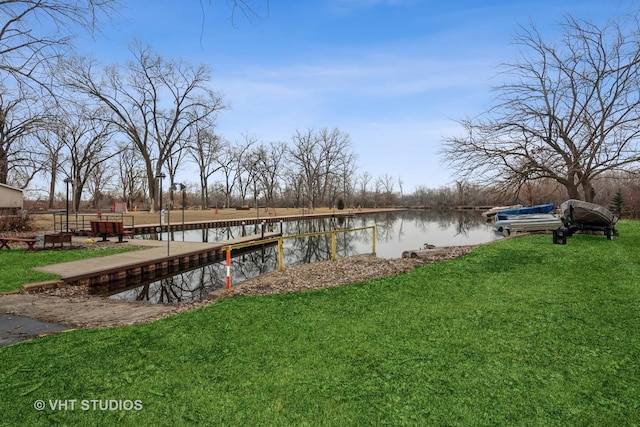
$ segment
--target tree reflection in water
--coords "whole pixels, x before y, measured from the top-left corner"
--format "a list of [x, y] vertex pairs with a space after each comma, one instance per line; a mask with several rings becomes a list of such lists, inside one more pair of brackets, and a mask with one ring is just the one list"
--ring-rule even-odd
[[[383, 258], [398, 258], [404, 250], [419, 249], [426, 243], [442, 247], [483, 243], [497, 238], [479, 211], [411, 210], [358, 216], [315, 219], [306, 218], [302, 220], [283, 223], [283, 236], [325, 231], [354, 229], [376, 225], [376, 255]], [[112, 296], [119, 299], [148, 301], [158, 303], [178, 303], [206, 299], [209, 293], [226, 285], [226, 263], [215, 263], [146, 284]], [[293, 239], [285, 239], [283, 247], [285, 268], [294, 265], [328, 260], [332, 257], [331, 234]], [[277, 246], [272, 245], [232, 258], [231, 281], [235, 285], [258, 275], [278, 270]], [[372, 245], [370, 229], [336, 234], [336, 250], [338, 258], [371, 253]], [[187, 241], [222, 241], [242, 235], [241, 227], [227, 227], [216, 229], [186, 231], [185, 237]], [[254, 229], [247, 228], [248, 233]]]

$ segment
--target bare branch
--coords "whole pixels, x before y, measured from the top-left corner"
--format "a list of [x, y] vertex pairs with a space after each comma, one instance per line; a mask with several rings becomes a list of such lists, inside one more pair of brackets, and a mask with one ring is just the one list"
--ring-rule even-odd
[[552, 179], [565, 187], [570, 198], [583, 198], [590, 201], [594, 198], [593, 180], [605, 172], [621, 170], [640, 161], [638, 141], [640, 134], [640, 95], [637, 89], [640, 78], [640, 33], [635, 27], [623, 32], [624, 27], [619, 24], [610, 24], [601, 28], [593, 24], [567, 17], [563, 24], [563, 37], [555, 43], [546, 43], [535, 27], [521, 28], [515, 40], [522, 48], [519, 61], [505, 65], [506, 82], [494, 88], [497, 95], [494, 105], [477, 119], [459, 122], [465, 130], [465, 135], [445, 139], [444, 155], [461, 177], [483, 179], [504, 187], [520, 188], [526, 181]]

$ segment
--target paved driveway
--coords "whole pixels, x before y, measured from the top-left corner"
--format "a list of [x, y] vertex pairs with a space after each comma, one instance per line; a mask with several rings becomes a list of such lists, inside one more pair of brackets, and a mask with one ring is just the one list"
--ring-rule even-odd
[[37, 337], [43, 334], [48, 334], [71, 329], [71, 327], [61, 324], [45, 322], [27, 317], [9, 314], [0, 314], [0, 346], [5, 346]]

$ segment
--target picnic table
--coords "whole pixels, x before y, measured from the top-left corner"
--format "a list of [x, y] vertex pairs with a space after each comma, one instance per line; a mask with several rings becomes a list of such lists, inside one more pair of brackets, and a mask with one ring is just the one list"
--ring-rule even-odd
[[9, 237], [0, 237], [0, 249], [4, 248], [11, 249], [9, 245], [10, 242], [21, 243], [25, 243], [27, 246], [26, 251], [35, 252], [36, 250], [34, 245], [38, 240], [34, 238]]

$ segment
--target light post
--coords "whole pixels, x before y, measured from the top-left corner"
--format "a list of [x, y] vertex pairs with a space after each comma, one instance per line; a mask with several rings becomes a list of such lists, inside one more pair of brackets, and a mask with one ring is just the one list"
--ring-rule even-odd
[[258, 201], [259, 193], [256, 189], [255, 194], [255, 201], [256, 217], [256, 221], [254, 229], [254, 234], [258, 234], [259, 218], [259, 208]]
[[185, 219], [185, 202], [186, 196], [185, 191], [186, 187], [184, 184], [180, 183], [174, 183], [172, 186], [172, 191], [175, 191], [180, 190], [182, 193], [182, 226], [182, 233], [183, 241], [184, 241]]
[[181, 203], [182, 209], [182, 239], [184, 242], [185, 232], [185, 213], [186, 193], [186, 187], [185, 185], [181, 183], [180, 188], [182, 192], [182, 205]]
[[68, 235], [69, 231], [69, 186], [73, 181], [70, 177], [66, 177], [64, 181], [66, 185], [66, 232]]
[[159, 225], [160, 231], [159, 240], [162, 240], [162, 235], [163, 217], [163, 213], [162, 192], [163, 194], [162, 185], [162, 181], [166, 176], [163, 172], [158, 172], [155, 177], [160, 180], [159, 181], [159, 221], [160, 227]]

